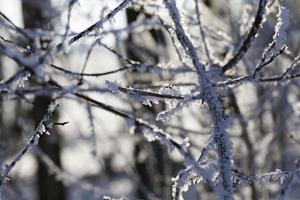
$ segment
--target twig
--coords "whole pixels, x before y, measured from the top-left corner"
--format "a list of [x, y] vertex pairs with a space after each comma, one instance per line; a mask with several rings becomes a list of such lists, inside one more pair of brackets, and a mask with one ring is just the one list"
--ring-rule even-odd
[[125, 0], [115, 8], [103, 18], [98, 21], [89, 27], [78, 34], [72, 38], [70, 39], [69, 43], [70, 45], [77, 41], [81, 38], [85, 36], [89, 33], [99, 28], [103, 28], [102, 27], [104, 24], [105, 23], [112, 18], [119, 12], [129, 6], [133, 0]]
[[266, 12], [267, 0], [260, 0], [258, 9], [256, 15], [255, 19], [252, 26], [251, 27], [246, 36], [243, 40], [240, 47], [239, 47], [234, 56], [229, 59], [229, 60], [222, 68], [223, 73], [230, 69], [234, 66], [241, 60], [244, 55], [248, 50], [251, 45], [251, 44], [262, 25], [265, 13]]
[[39, 140], [44, 134], [48, 134], [50, 129], [57, 124], [46, 124], [49, 120], [49, 119], [55, 111], [59, 105], [57, 101], [53, 101], [55, 102], [50, 103], [47, 111], [38, 125], [36, 129], [26, 145], [17, 155], [10, 164], [5, 165], [4, 171], [2, 175], [1, 174], [0, 189], [0, 194], [3, 187], [3, 186], [7, 180], [7, 178], [13, 168], [14, 168], [18, 161], [20, 161], [26, 153], [30, 150], [36, 145], [38, 144]]

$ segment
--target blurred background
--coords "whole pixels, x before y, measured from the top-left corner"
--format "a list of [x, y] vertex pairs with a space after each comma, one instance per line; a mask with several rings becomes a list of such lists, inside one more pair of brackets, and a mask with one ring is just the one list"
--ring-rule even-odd
[[[12, 170], [8, 180], [2, 190], [2, 199], [58, 200], [101, 199], [106, 195], [115, 198], [144, 199], [172, 199], [172, 180], [184, 166], [182, 157], [175, 151], [169, 152], [169, 148], [157, 141], [149, 142], [150, 139], [138, 125], [133, 128], [129, 121], [94, 106], [66, 92], [59, 100], [60, 106], [50, 122], [70, 122], [63, 126], [55, 126], [48, 135], [41, 136], [38, 147], [24, 155]], [[92, 98], [118, 108], [153, 123], [172, 134], [176, 141], [189, 143], [189, 150], [197, 158], [209, 140], [212, 124], [207, 107], [200, 102], [189, 103], [179, 112], [163, 120], [157, 120], [157, 115], [163, 111], [174, 107], [176, 101], [170, 100], [153, 103], [153, 99], [145, 99], [121, 93], [112, 93], [107, 86], [106, 81], [116, 81], [121, 86], [156, 92], [167, 91], [171, 94], [187, 95], [193, 92], [198, 82], [191, 63], [177, 40], [173, 29], [169, 27], [172, 23], [162, 2], [158, 0], [137, 0], [129, 7], [119, 12], [99, 30], [89, 34], [72, 45], [66, 45], [62, 52], [50, 58], [49, 64], [43, 73], [64, 85], [67, 91], [75, 88]], [[231, 87], [220, 88], [220, 98], [226, 111], [232, 118], [232, 123], [228, 130], [232, 141], [232, 150], [235, 170], [247, 176], [262, 174], [279, 169], [283, 171], [292, 171], [299, 168], [300, 138], [299, 131], [300, 104], [299, 81], [296, 77], [289, 80], [237, 84]], [[38, 49], [43, 50], [64, 40], [68, 40], [106, 15], [122, 1], [108, 0], [71, 1], [63, 0], [0, 0], [0, 36], [26, 48], [34, 43], [38, 45]], [[200, 58], [206, 62], [212, 60], [217, 67], [228, 60], [234, 53], [252, 24], [258, 8], [258, 0], [207, 0], [199, 1], [202, 25], [211, 57], [207, 58], [196, 19], [195, 0], [177, 1], [185, 26], [197, 49]], [[0, 162], [1, 166], [12, 161], [25, 145], [44, 115], [51, 100], [58, 92], [52, 91], [32, 75], [26, 75], [15, 83], [7, 93], [1, 91], [0, 108]], [[268, 2], [268, 14], [262, 27], [249, 50], [238, 64], [226, 73], [227, 79], [251, 73], [259, 61], [264, 50], [272, 40], [277, 21], [278, 6], [282, 5], [289, 9], [289, 25], [286, 32], [286, 44], [289, 49], [280, 55], [261, 73], [265, 77], [280, 75], [294, 63], [293, 74], [298, 72], [298, 63], [300, 32], [300, 2], [293, 0], [286, 1], [274, 0]], [[242, 184], [238, 181], [234, 185], [235, 199], [300, 199], [298, 172], [283, 180], [266, 180], [256, 183]], [[191, 184], [189, 189], [184, 195], [184, 199], [215, 199], [214, 189], [207, 183]], [[19, 64], [0, 53], [0, 81], [9, 80], [20, 68]], [[63, 72], [50, 66], [50, 64], [73, 72], [84, 73], [95, 73], [112, 72], [106, 75], [94, 76], [79, 76], [75, 74]], [[36, 41], [30, 41], [15, 31], [3, 16], [32, 36]], [[133, 62], [144, 64], [144, 68], [133, 68], [129, 70], [117, 70], [123, 67], [132, 66]], [[216, 75], [212, 80], [219, 81], [225, 79]], [[12, 92], [20, 89], [20, 93]]]

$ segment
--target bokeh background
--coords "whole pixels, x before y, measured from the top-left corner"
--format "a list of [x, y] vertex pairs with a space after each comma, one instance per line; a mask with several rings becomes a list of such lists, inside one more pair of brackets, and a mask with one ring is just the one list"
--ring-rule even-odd
[[[2, 198], [9, 200], [17, 199], [50, 200], [102, 199], [105, 195], [116, 198], [143, 199], [172, 199], [172, 179], [184, 167], [182, 158], [176, 150], [170, 153], [167, 147], [159, 142], [150, 142], [142, 135], [136, 133], [144, 131], [138, 126], [133, 130], [124, 119], [93, 106], [70, 95], [66, 95], [60, 100], [60, 106], [51, 121], [69, 123], [64, 126], [53, 127], [50, 135], [46, 135], [41, 138], [38, 147], [25, 154], [13, 169], [2, 191]], [[172, 24], [161, 1], [138, 0], [131, 6], [121, 11], [100, 30], [87, 36], [71, 46], [67, 46], [61, 54], [52, 58], [50, 63], [74, 72], [81, 72], [85, 65], [84, 73], [99, 73], [118, 69], [123, 66], [128, 66], [128, 59], [141, 63], [161, 67], [132, 70], [126, 70], [98, 77], [81, 77], [65, 74], [48, 66], [46, 73], [67, 87], [80, 87], [90, 97], [127, 111], [154, 123], [168, 131], [179, 141], [189, 141], [192, 154], [197, 157], [208, 142], [212, 125], [206, 106], [199, 102], [189, 104], [171, 118], [163, 122], [156, 120], [157, 114], [173, 106], [173, 101], [160, 102], [150, 106], [138, 99], [133, 98], [125, 94], [112, 93], [107, 89], [106, 80], [117, 81], [121, 85], [139, 89], [157, 91], [161, 88], [179, 91], [183, 94], [189, 94], [197, 84], [197, 76], [187, 67], [186, 72], [178, 68], [191, 65], [171, 30], [161, 25], [161, 19], [167, 24]], [[299, 134], [300, 106], [299, 79], [295, 79], [262, 83], [244, 83], [221, 89], [220, 96], [226, 112], [232, 117], [232, 123], [228, 130], [231, 137], [234, 169], [248, 176], [265, 173], [279, 169], [283, 171], [292, 171], [299, 168], [300, 138]], [[68, 0], [0, 0], [0, 11], [15, 24], [34, 36], [40, 45], [58, 44], [64, 36], [66, 25], [70, 25], [69, 32], [66, 38], [70, 38], [103, 17], [121, 2], [116, 0], [79, 0], [72, 7], [71, 16], [68, 24]], [[223, 63], [234, 53], [252, 24], [258, 7], [258, 0], [207, 0], [199, 2], [203, 27], [213, 63]], [[43, 94], [29, 93], [25, 97], [1, 93], [0, 106], [0, 165], [11, 162], [25, 145], [46, 111], [51, 98], [56, 92]], [[226, 77], [235, 77], [252, 72], [259, 61], [264, 50], [272, 40], [277, 20], [278, 6], [283, 4], [289, 11], [289, 24], [286, 34], [286, 43], [288, 50], [279, 55], [262, 73], [265, 77], [269, 77], [282, 74], [294, 61], [299, 54], [300, 28], [300, 2], [295, 0], [284, 1], [274, 0], [268, 2], [268, 13], [262, 27], [249, 50], [235, 68], [227, 72]], [[275, 180], [268, 180], [247, 184], [235, 183], [235, 199], [300, 199], [298, 172], [281, 181]], [[178, 5], [182, 14], [184, 23], [199, 52], [199, 57], [206, 61], [205, 50], [198, 27], [195, 23], [195, 4], [193, 0], [177, 0]], [[213, 187], [205, 183], [192, 184], [184, 195], [185, 199], [215, 199]], [[0, 54], [0, 80], [6, 80], [18, 71], [20, 66], [6, 56]], [[31, 44], [6, 25], [6, 19], [0, 17], [0, 36], [25, 46]], [[40, 88], [38, 82], [31, 77], [20, 79], [14, 89]], [[293, 72], [296, 73], [299, 67], [297, 62]]]

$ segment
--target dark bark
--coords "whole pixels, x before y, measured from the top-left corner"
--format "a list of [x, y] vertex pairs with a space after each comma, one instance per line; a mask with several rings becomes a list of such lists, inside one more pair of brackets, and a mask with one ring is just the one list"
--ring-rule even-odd
[[286, 134], [288, 129], [287, 124], [287, 120], [290, 114], [289, 111], [288, 106], [290, 106], [288, 102], [288, 87], [283, 86], [279, 88], [279, 94], [273, 106], [272, 111], [272, 116], [274, 124], [274, 134], [276, 134], [276, 141], [278, 149], [277, 148], [278, 161], [277, 159], [279, 169], [286, 170], [287, 168], [285, 161], [286, 159], [285, 151], [287, 150], [286, 139]]
[[[24, 21], [24, 27], [27, 29], [36, 29], [51, 30], [52, 26], [50, 22], [51, 4], [51, 0], [38, 1], [26, 0], [22, 0], [22, 6]], [[64, 200], [64, 189], [62, 183], [56, 180], [54, 176], [50, 175], [47, 168], [43, 163], [39, 162], [38, 167], [38, 198], [41, 200]], [[39, 144], [40, 148], [50, 157], [57, 166], [61, 166], [60, 158], [59, 135], [54, 128], [50, 137], [41, 137]], [[34, 107], [32, 111], [30, 116], [34, 122], [39, 122], [46, 111], [48, 106], [51, 101], [51, 97], [47, 96], [36, 96], [34, 102]], [[41, 46], [47, 48], [44, 43], [44, 39], [40, 37]], [[26, 45], [32, 46], [28, 42]]]
[[[145, 189], [155, 195], [159, 199], [171, 199], [171, 178], [175, 173], [176, 164], [169, 158], [166, 148], [158, 142], [153, 142], [149, 144], [144, 138], [140, 138], [139, 142], [134, 147], [135, 167], [141, 183], [137, 188], [137, 197], [140, 199], [149, 199], [149, 195], [145, 194]], [[135, 35], [130, 34], [126, 42], [127, 45], [125, 46], [126, 52], [128, 58], [143, 63], [151, 63], [155, 64], [159, 62], [159, 57], [158, 52], [150, 53], [148, 55], [147, 59], [141, 56], [133, 49], [131, 44], [135, 45], [134, 39]], [[166, 46], [166, 41], [162, 31], [158, 29], [151, 29], [149, 33], [158, 46], [159, 45]], [[137, 72], [132, 72], [128, 75], [128, 79], [131, 80], [130, 84], [137, 84], [141, 82], [146, 83], [144, 82], [152, 83], [152, 78], [145, 80], [145, 74], [141, 74]], [[126, 10], [128, 24], [137, 20], [138, 16], [141, 14], [151, 18], [152, 16], [140, 10], [138, 11], [130, 8]], [[142, 110], [155, 116], [159, 112], [163, 110], [165, 106], [164, 104], [159, 104], [151, 107], [147, 106], [143, 106]], [[140, 159], [145, 152], [147, 152], [146, 158]], [[135, 131], [138, 132], [142, 131], [138, 126]], [[151, 52], [151, 50], [147, 51]]]
[[211, 7], [211, 0], [205, 0], [203, 1], [204, 3], [207, 7]]
[[[229, 96], [229, 98], [234, 115], [238, 120], [239, 124], [240, 124], [242, 133], [241, 134], [241, 138], [244, 142], [247, 150], [247, 157], [246, 161], [247, 173], [248, 176], [252, 176], [256, 175], [255, 157], [255, 153], [254, 144], [252, 144], [247, 126], [248, 126], [246, 121], [240, 110], [236, 97], [232, 90], [228, 90]], [[258, 198], [258, 192], [255, 186], [255, 183], [250, 183], [251, 193], [251, 199], [253, 200], [257, 200]]]

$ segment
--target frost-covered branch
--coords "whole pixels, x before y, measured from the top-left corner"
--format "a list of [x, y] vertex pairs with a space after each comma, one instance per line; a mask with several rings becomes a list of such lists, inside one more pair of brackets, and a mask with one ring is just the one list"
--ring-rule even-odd
[[17, 163], [18, 162], [22, 159], [22, 157], [36, 145], [38, 144], [40, 138], [45, 134], [49, 134], [49, 130], [55, 125], [63, 125], [66, 123], [52, 123], [46, 124], [59, 105], [57, 101], [55, 101], [50, 104], [46, 113], [41, 120], [33, 134], [26, 145], [17, 155], [13, 160], [13, 161], [8, 164], [5, 165], [3, 174], [1, 175], [0, 188], [0, 195], [4, 184], [8, 180], [8, 176]]
[[289, 22], [289, 11], [284, 7], [279, 7], [279, 11], [277, 16], [278, 20], [276, 25], [275, 28], [275, 33], [274, 33], [272, 42], [269, 45], [264, 51], [262, 58], [260, 62], [255, 69], [252, 76], [255, 79], [258, 73], [258, 72], [262, 70], [266, 65], [274, 60], [274, 58], [281, 54], [285, 49], [286, 48], [284, 45], [287, 38], [286, 37], [286, 31], [288, 27]]
[[178, 10], [176, 5], [176, 1], [172, 0], [164, 0], [164, 3], [175, 26], [175, 31], [178, 39], [185, 51], [192, 61], [194, 66], [197, 71], [199, 85], [203, 91], [204, 95], [204, 99], [207, 103], [210, 110], [211, 117], [214, 125], [213, 128], [213, 139], [217, 147], [219, 171], [218, 183], [216, 187], [216, 195], [221, 199], [232, 199], [233, 187], [232, 189], [231, 160], [231, 146], [229, 137], [226, 129], [228, 126], [228, 117], [224, 113], [223, 107], [220, 101], [216, 92], [207, 76], [203, 63], [199, 59], [195, 48], [187, 34], [182, 25], [182, 21]]
[[202, 99], [202, 96], [200, 95], [181, 94], [180, 90], [174, 89], [176, 88], [166, 87], [161, 87], [158, 93], [150, 90], [144, 90], [136, 89], [129, 87], [130, 88], [121, 85], [115, 81], [111, 81], [107, 80], [106, 83], [107, 86], [112, 93], [121, 92], [126, 94], [131, 97], [137, 101], [144, 103], [142, 104], [150, 105], [151, 107], [151, 102], [157, 104], [159, 100], [160, 101], [173, 100], [185, 100], [189, 99], [190, 101], [193, 100], [197, 100]]
[[244, 55], [248, 50], [251, 45], [252, 42], [256, 36], [261, 27], [265, 17], [267, 4], [267, 0], [260, 0], [258, 6], [258, 8], [255, 19], [250, 29], [245, 37], [242, 42], [240, 47], [238, 49], [233, 57], [229, 59], [229, 61], [222, 67], [222, 71], [225, 72], [230, 69], [240, 61]]
[[122, 10], [128, 7], [132, 2], [132, 0], [125, 0], [120, 4], [104, 17], [102, 18], [98, 21], [89, 27], [78, 34], [72, 38], [70, 39], [69, 43], [71, 44], [75, 42], [81, 38], [85, 36], [91, 32], [97, 29], [102, 28], [105, 23], [111, 19], [118, 13]]
[[[0, 11], [0, 25], [4, 32], [0, 39], [0, 54], [4, 57], [0, 74], [0, 102], [4, 115], [16, 107], [6, 107], [7, 103], [15, 105], [21, 114], [35, 103], [34, 99], [39, 96], [58, 96], [66, 102], [70, 101], [86, 111], [82, 117], [88, 126], [88, 137], [83, 136], [88, 142], [94, 159], [101, 159], [100, 144], [103, 140], [96, 141], [96, 130], [103, 127], [97, 123], [104, 115], [105, 122], [120, 125], [113, 119], [108, 119], [102, 112], [106, 111], [124, 120], [128, 124], [130, 134], [124, 137], [131, 140], [129, 148], [122, 152], [122, 143], [118, 143], [118, 149], [108, 149], [115, 156], [122, 157], [130, 151], [136, 159], [133, 165], [131, 158], [126, 160], [126, 169], [122, 169], [122, 173], [130, 168], [129, 178], [133, 185], [141, 185], [141, 193], [150, 199], [171, 199], [170, 191], [159, 193], [157, 188], [163, 185], [163, 190], [170, 189], [170, 177], [174, 176], [173, 198], [178, 200], [183, 198], [190, 185], [200, 183], [201, 198], [212, 198], [206, 194], [207, 188], [214, 190], [216, 198], [230, 200], [234, 197], [240, 198], [246, 190], [256, 194], [251, 197], [261, 197], [260, 192], [266, 189], [257, 187], [255, 183], [261, 183], [268, 190], [270, 181], [288, 182], [287, 178], [297, 177], [299, 171], [274, 170], [263, 159], [271, 153], [283, 150], [275, 143], [284, 137], [278, 138], [271, 130], [281, 122], [275, 110], [286, 114], [288, 123], [282, 131], [295, 136], [298, 125], [299, 94], [298, 90], [300, 74], [299, 68], [300, 58], [292, 56], [298, 53], [296, 41], [291, 35], [299, 29], [289, 17], [294, 15], [294, 8], [288, 11], [289, 3], [285, 3], [285, 7], [278, 6], [282, 1], [259, 0], [256, 5], [241, 3], [236, 7], [244, 6], [247, 11], [247, 17], [243, 21], [242, 28], [249, 27], [241, 36], [237, 33], [239, 24], [239, 11], [223, 4], [218, 5], [209, 1], [188, 0], [181, 8], [177, 0], [118, 0], [119, 4], [105, 15], [107, 7], [103, 7], [100, 19], [79, 33], [71, 32], [77, 9], [73, 9], [78, 0], [68, 0], [51, 21], [55, 22], [60, 18], [66, 16], [64, 25], [50, 31], [38, 29], [22, 29]], [[48, 156], [36, 148], [37, 156], [52, 174], [65, 185], [75, 185], [104, 199], [108, 199], [102, 189], [72, 176], [55, 165]], [[38, 141], [53, 125], [63, 125], [64, 123], [48, 123], [48, 117], [37, 129], [24, 148], [5, 169], [0, 183], [0, 190], [16, 164]], [[128, 22], [130, 17], [137, 19], [121, 27], [113, 27], [104, 30], [103, 26], [114, 18], [129, 7], [133, 14], [126, 11]], [[171, 152], [179, 153], [181, 161], [172, 158], [168, 159], [165, 153], [157, 156], [163, 148], [154, 144], [142, 146], [146, 142], [159, 142]], [[148, 186], [134, 167], [140, 164], [150, 168], [149, 173], [152, 183]], [[20, 114], [14, 113], [0, 118], [0, 132], [10, 126], [10, 118]], [[235, 33], [241, 40], [231, 56], [222, 64], [218, 63], [229, 55], [234, 43]], [[257, 44], [253, 42], [260, 31], [269, 31], [274, 28], [273, 37], [263, 33]], [[288, 99], [279, 109], [281, 90], [288, 91]], [[271, 18], [277, 14], [277, 25], [265, 21], [268, 9]], [[103, 173], [114, 173], [115, 168], [108, 163]], [[111, 144], [115, 146], [120, 134], [113, 139], [106, 133], [104, 139], [111, 139]], [[71, 45], [83, 38], [89, 39], [82, 45]], [[271, 171], [269, 174], [253, 175], [260, 171]], [[270, 162], [285, 164], [277, 161], [277, 153]], [[118, 59], [119, 64], [111, 64], [112, 59]], [[179, 172], [172, 170], [174, 165], [174, 169], [184, 166]], [[21, 42], [30, 40], [30, 44], [26, 46]], [[264, 49], [259, 44], [268, 44]], [[152, 161], [151, 166], [147, 166], [147, 161]], [[291, 144], [287, 152], [294, 148]], [[238, 170], [245, 172], [247, 176], [243, 175]], [[293, 25], [288, 29], [289, 21]], [[268, 24], [262, 29], [262, 23]], [[227, 130], [230, 125], [230, 137]], [[252, 22], [250, 13], [254, 14]], [[106, 55], [101, 54], [104, 48]], [[281, 152], [279, 158], [286, 152]], [[92, 72], [88, 72], [87, 66]], [[240, 185], [234, 183], [245, 183]]]

